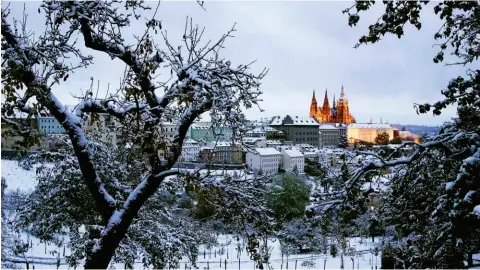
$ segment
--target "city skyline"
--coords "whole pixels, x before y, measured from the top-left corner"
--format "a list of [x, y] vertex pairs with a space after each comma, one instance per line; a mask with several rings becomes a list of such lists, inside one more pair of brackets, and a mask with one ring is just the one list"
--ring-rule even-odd
[[[401, 40], [389, 35], [377, 44], [353, 48], [359, 37], [366, 33], [368, 25], [376, 20], [383, 5], [376, 5], [372, 11], [362, 16], [358, 26], [352, 28], [347, 25], [347, 16], [341, 12], [352, 3], [346, 2], [206, 2], [204, 10], [194, 2], [161, 2], [157, 17], [162, 20], [163, 29], [167, 31], [169, 39], [176, 45], [180, 44], [186, 17], [190, 17], [201, 27], [205, 27], [204, 40], [215, 40], [237, 23], [234, 37], [227, 40], [222, 54], [234, 64], [247, 63], [251, 60], [257, 60], [253, 67], [253, 71], [259, 71], [265, 67], [269, 69], [261, 88], [263, 92], [261, 107], [263, 112], [255, 107], [246, 111], [247, 118], [254, 119], [289, 114], [307, 117], [313, 89], [321, 93], [326, 88], [332, 93], [338, 93], [343, 83], [350, 102], [350, 111], [358, 122], [368, 122], [371, 118], [388, 120], [389, 123], [439, 125], [455, 116], [455, 108], [449, 108], [439, 116], [433, 117], [431, 113], [424, 115], [417, 115], [413, 107], [414, 103], [434, 102], [442, 98], [440, 91], [446, 87], [450, 79], [461, 74], [466, 67], [445, 67], [432, 61], [438, 48], [432, 46], [434, 42], [433, 35], [440, 26], [439, 21], [430, 10], [423, 12], [424, 20], [420, 32], [412, 29]], [[124, 65], [104, 55], [89, 51], [98, 59], [97, 63], [84, 70], [77, 71], [67, 82], [54, 87], [54, 91], [64, 104], [76, 104], [72, 94], [78, 94], [88, 88], [91, 82], [90, 77], [100, 81], [99, 97], [104, 95], [108, 87], [115, 90], [124, 71]], [[37, 12], [40, 2], [28, 2], [25, 7], [29, 15], [28, 26], [39, 33], [43, 32], [42, 19]], [[23, 10], [23, 2], [11, 2], [12, 15], [19, 18]], [[142, 29], [143, 21], [132, 23]], [[133, 33], [125, 33], [133, 38]], [[157, 39], [161, 43], [161, 34]]]

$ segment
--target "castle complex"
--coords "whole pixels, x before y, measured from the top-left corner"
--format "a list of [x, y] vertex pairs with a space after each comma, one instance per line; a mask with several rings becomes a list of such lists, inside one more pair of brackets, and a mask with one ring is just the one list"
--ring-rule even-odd
[[342, 84], [340, 99], [336, 100], [334, 95], [333, 103], [333, 107], [331, 109], [330, 107], [326, 89], [324, 101], [322, 107], [318, 107], [315, 95], [315, 91], [313, 91], [313, 95], [311, 104], [310, 109], [310, 117], [316, 119], [320, 123], [356, 123], [355, 119], [349, 112], [349, 108], [348, 101], [345, 97], [343, 84]]

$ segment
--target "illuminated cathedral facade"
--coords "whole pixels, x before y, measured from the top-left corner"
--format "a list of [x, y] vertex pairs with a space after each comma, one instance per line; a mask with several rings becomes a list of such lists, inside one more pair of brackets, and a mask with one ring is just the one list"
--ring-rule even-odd
[[325, 92], [325, 96], [323, 104], [320, 108], [319, 105], [318, 107], [315, 95], [315, 91], [313, 91], [313, 95], [310, 108], [310, 112], [309, 117], [316, 119], [320, 123], [356, 123], [355, 118], [350, 114], [349, 109], [348, 101], [345, 97], [343, 84], [341, 90], [340, 98], [337, 100], [335, 100], [335, 94], [333, 100], [333, 106], [330, 108], [327, 90]]

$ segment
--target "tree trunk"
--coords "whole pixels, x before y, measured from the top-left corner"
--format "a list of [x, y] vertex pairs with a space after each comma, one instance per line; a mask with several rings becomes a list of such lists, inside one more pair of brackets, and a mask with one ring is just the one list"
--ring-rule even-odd
[[132, 197], [129, 196], [122, 209], [116, 211], [111, 215], [115, 217], [114, 223], [106, 226], [110, 226], [109, 230], [102, 232], [103, 235], [97, 245], [98, 248], [92, 251], [86, 258], [84, 266], [85, 269], [106, 269], [108, 266], [119, 244], [126, 234], [134, 218], [146, 201], [158, 188], [166, 176], [172, 175], [176, 173], [169, 171], [165, 171], [156, 176], [149, 175], [145, 184], [141, 184], [131, 193], [136, 195]]

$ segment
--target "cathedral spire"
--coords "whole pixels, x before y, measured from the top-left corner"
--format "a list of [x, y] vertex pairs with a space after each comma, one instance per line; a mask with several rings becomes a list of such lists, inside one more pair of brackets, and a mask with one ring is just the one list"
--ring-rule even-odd
[[344, 87], [342, 82], [341, 93], [340, 97], [343, 99], [345, 94], [344, 93]]
[[330, 109], [328, 95], [328, 91], [326, 88], [325, 93], [325, 95], [323, 104], [324, 114], [326, 109], [327, 110], [329, 111]]
[[326, 122], [330, 121], [331, 109], [329, 104], [328, 93], [327, 88], [325, 91], [325, 95], [323, 105], [321, 109], [323, 115], [325, 115], [326, 119], [325, 117], [324, 122]]
[[310, 112], [309, 116], [314, 118], [317, 113], [317, 102], [315, 96], [315, 90], [313, 90], [313, 94], [310, 108]]
[[335, 95], [334, 93], [333, 102], [333, 107], [335, 110], [336, 106], [336, 102]]

